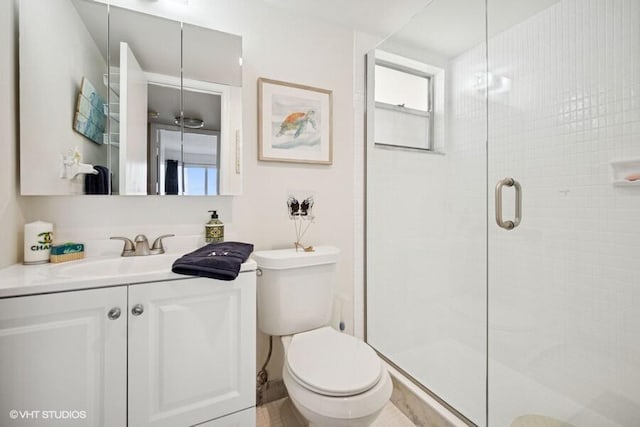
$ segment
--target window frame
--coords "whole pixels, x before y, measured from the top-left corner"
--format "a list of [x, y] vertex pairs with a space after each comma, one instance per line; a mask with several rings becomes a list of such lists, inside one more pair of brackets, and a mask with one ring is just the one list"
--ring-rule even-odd
[[428, 89], [427, 110], [425, 111], [382, 102], [375, 100], [375, 91], [374, 94], [374, 108], [378, 108], [396, 112], [424, 117], [428, 120], [428, 129], [427, 133], [428, 143], [426, 148], [419, 147], [377, 142], [374, 134], [374, 145], [383, 147], [398, 148], [431, 152], [435, 152], [434, 145], [434, 121], [435, 75], [430, 73], [402, 65], [386, 60], [375, 58], [374, 65], [374, 79], [375, 77], [375, 66], [379, 66], [427, 79], [428, 83]]

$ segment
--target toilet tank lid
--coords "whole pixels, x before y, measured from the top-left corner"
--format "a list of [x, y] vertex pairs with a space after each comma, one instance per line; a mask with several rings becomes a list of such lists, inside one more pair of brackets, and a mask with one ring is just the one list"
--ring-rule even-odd
[[330, 246], [316, 246], [313, 252], [305, 252], [301, 249], [297, 251], [295, 248], [263, 251], [256, 251], [251, 255], [261, 269], [266, 269], [279, 270], [312, 266], [336, 263], [340, 252], [338, 248]]

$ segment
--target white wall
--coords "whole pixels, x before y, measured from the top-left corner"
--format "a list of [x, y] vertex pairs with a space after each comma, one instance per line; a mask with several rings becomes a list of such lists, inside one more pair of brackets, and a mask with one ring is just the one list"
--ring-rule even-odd
[[14, 3], [10, 1], [1, 1], [0, 6], [0, 37], [0, 62], [1, 66], [0, 77], [0, 160], [3, 164], [0, 168], [0, 222], [4, 229], [3, 236], [0, 240], [0, 268], [6, 267], [21, 258], [23, 221], [18, 185], [18, 150], [16, 142], [18, 129], [17, 124], [18, 113], [17, 106], [16, 72], [17, 38], [13, 30], [16, 26], [15, 21], [16, 16]]
[[21, 167], [21, 182], [22, 194], [83, 194], [83, 182], [81, 178], [74, 180], [57, 179], [60, 166], [60, 156], [77, 148], [83, 156], [82, 163], [106, 165], [106, 146], [97, 145], [72, 129], [78, 96], [83, 77], [87, 78], [106, 101], [107, 90], [102, 83], [102, 78], [107, 69], [107, 63], [74, 6], [70, 0], [52, 0], [45, 2], [30, 0], [20, 2], [21, 24], [25, 30], [21, 34], [21, 44], [26, 47], [21, 59], [21, 111], [29, 113], [29, 119], [21, 128], [21, 135], [25, 143], [22, 148]]
[[[308, 233], [308, 244], [333, 244], [342, 250], [338, 268], [340, 294], [346, 296], [345, 311], [347, 331], [353, 331], [353, 315], [352, 311], [354, 246], [353, 211], [354, 186], [353, 181], [353, 33], [346, 29], [318, 22], [312, 17], [295, 16], [259, 1], [234, 2], [191, 0], [187, 7], [175, 2], [122, 1], [111, 3], [237, 34], [243, 35], [243, 87], [244, 195], [237, 197], [198, 198], [192, 197], [117, 197], [94, 196], [74, 197], [24, 197], [26, 220], [41, 219], [53, 222], [61, 239], [85, 240], [118, 235], [132, 236], [140, 232], [147, 233], [150, 237], [166, 232], [186, 234], [203, 233], [208, 209], [218, 209], [225, 224], [227, 237], [254, 243], [257, 249], [290, 247], [295, 239], [294, 228], [286, 213], [286, 197], [289, 190], [312, 190], [315, 194], [316, 204], [314, 208], [317, 220]], [[334, 162], [331, 167], [257, 162], [257, 77], [265, 77], [333, 90], [333, 118]], [[280, 376], [279, 348], [271, 374], [274, 379]], [[264, 337], [260, 337], [258, 360], [260, 366], [265, 355]], [[15, 245], [5, 238], [1, 244], [12, 251]]]

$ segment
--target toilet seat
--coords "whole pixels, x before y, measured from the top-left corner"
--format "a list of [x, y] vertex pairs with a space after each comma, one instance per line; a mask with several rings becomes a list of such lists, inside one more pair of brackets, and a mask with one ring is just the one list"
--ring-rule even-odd
[[365, 392], [373, 388], [380, 380], [385, 371], [382, 362], [371, 347], [354, 337], [338, 332], [329, 326], [298, 334], [292, 337], [286, 356], [286, 362], [287, 368], [293, 379], [306, 389], [325, 396], [338, 397], [354, 396]]
[[283, 381], [290, 397], [295, 406], [306, 419], [320, 426], [337, 425], [337, 420], [343, 420], [341, 425], [347, 425], [351, 427], [362, 426], [369, 426], [389, 400], [391, 396], [393, 387], [389, 372], [385, 369], [378, 383], [373, 386], [370, 390], [353, 396], [343, 397], [335, 397], [323, 395], [312, 391], [302, 384], [292, 376], [287, 363], [283, 370]]

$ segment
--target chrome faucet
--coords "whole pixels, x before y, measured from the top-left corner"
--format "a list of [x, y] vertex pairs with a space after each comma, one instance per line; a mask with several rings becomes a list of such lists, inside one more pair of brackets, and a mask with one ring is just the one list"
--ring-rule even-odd
[[142, 234], [135, 236], [134, 241], [132, 241], [126, 237], [109, 237], [113, 240], [124, 240], [124, 246], [121, 256], [125, 257], [134, 256], [145, 256], [165, 253], [162, 240], [163, 238], [176, 236], [173, 234], [168, 234], [160, 236], [156, 238], [150, 250], [147, 237]]

